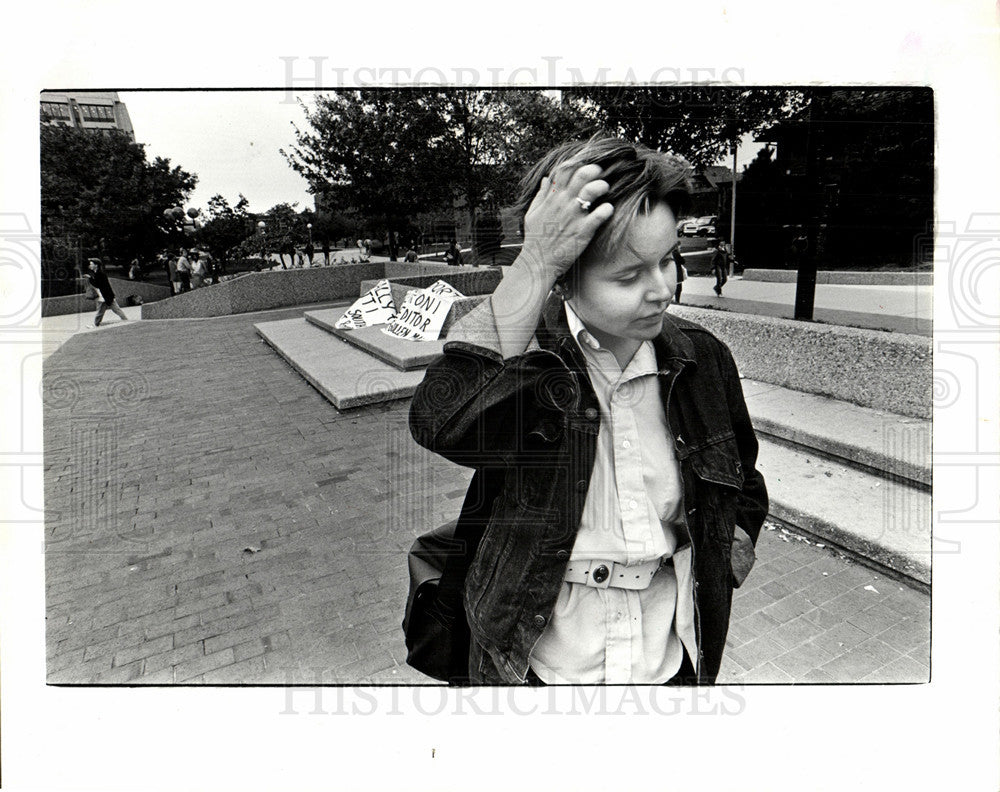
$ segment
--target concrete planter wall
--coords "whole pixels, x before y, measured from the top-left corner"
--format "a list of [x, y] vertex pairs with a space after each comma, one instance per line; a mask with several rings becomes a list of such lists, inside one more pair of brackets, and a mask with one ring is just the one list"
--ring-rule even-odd
[[317, 303], [357, 297], [362, 280], [384, 278], [384, 262], [371, 262], [323, 267], [255, 273], [236, 279], [187, 292], [158, 303], [143, 306], [142, 319], [202, 318], [252, 312], [284, 307]]
[[672, 305], [670, 313], [702, 325], [730, 347], [743, 377], [908, 416], [929, 419], [932, 413], [933, 380], [931, 339], [920, 336], [826, 325]]
[[[443, 280], [466, 296], [491, 294], [503, 278], [501, 272], [495, 269], [459, 269], [445, 266], [447, 271], [439, 273], [431, 273], [422, 275], [394, 276], [387, 273], [385, 277], [390, 278], [392, 285], [398, 288], [393, 288], [394, 300], [401, 287], [401, 295], [410, 290], [429, 287], [439, 280]], [[377, 280], [361, 282], [359, 293], [363, 294], [375, 286]]]
[[[144, 303], [150, 303], [169, 298], [172, 292], [169, 287], [118, 278], [109, 277], [109, 281], [115, 293], [117, 302], [123, 307], [129, 304], [129, 297], [136, 295], [141, 297]], [[95, 301], [86, 299], [83, 294], [41, 299], [41, 315], [45, 317], [92, 311], [96, 311]]]
[[[847, 285], [891, 286], [933, 285], [933, 272], [908, 273], [833, 271], [818, 271], [816, 284]], [[764, 282], [794, 283], [797, 279], [797, 272], [793, 270], [773, 270], [748, 268], [743, 273], [743, 279]]]

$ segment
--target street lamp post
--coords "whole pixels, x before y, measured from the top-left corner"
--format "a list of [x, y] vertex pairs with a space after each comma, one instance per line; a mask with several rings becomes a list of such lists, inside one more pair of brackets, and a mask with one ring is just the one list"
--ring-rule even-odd
[[261, 236], [261, 255], [262, 261], [266, 264], [267, 259], [266, 242], [266, 223], [262, 220], [257, 223], [257, 227]]
[[308, 239], [308, 245], [307, 249], [308, 261], [305, 266], [312, 267], [312, 255], [314, 250], [313, 245], [312, 233], [313, 223], [307, 223]]

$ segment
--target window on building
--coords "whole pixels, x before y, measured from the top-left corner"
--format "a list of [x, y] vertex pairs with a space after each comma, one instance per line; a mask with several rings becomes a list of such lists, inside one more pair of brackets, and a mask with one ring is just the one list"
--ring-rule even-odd
[[48, 119], [62, 119], [69, 118], [69, 109], [67, 105], [51, 102], [41, 102], [40, 105], [42, 116]]

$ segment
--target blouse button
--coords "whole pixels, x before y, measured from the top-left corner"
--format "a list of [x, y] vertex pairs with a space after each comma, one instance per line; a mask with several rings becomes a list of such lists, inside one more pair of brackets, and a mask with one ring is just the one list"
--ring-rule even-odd
[[539, 628], [543, 628], [546, 624], [546, 620], [544, 616], [539, 614], [534, 616], [533, 621], [535, 626]]
[[560, 560], [564, 560], [568, 559], [570, 554], [568, 550], [563, 549], [556, 552], [556, 558]]
[[588, 488], [588, 481], [582, 479], [576, 482], [576, 487], [577, 491], [581, 492], [585, 492]]
[[584, 414], [587, 419], [592, 421], [598, 418], [598, 410], [592, 407], [585, 408]]

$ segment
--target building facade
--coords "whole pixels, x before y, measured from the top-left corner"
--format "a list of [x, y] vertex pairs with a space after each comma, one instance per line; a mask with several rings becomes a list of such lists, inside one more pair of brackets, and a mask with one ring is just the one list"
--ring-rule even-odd
[[135, 142], [134, 130], [125, 104], [119, 100], [118, 92], [81, 92], [43, 91], [40, 95], [40, 119], [43, 124], [69, 127], [104, 133], [114, 130], [126, 134], [131, 141]]

